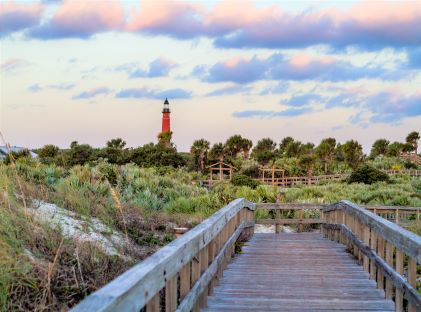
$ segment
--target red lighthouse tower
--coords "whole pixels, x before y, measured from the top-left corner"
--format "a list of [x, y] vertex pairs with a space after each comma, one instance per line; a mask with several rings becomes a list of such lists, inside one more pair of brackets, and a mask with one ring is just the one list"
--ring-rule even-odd
[[167, 97], [165, 100], [163, 109], [162, 114], [162, 133], [166, 133], [171, 131], [170, 128], [170, 114], [169, 103], [167, 99]]

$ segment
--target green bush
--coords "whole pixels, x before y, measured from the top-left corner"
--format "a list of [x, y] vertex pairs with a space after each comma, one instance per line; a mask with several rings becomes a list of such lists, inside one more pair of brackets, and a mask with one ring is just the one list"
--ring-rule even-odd
[[348, 183], [358, 183], [371, 184], [373, 183], [382, 181], [389, 182], [389, 177], [386, 173], [371, 166], [367, 165], [363, 165], [352, 172], [348, 180]]
[[255, 189], [260, 183], [257, 181], [245, 175], [234, 175], [231, 181], [233, 185], [238, 186], [247, 186], [253, 189]]

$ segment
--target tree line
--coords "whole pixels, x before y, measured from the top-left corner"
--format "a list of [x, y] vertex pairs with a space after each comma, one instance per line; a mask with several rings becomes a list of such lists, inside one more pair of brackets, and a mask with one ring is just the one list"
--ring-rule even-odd
[[[316, 163], [324, 173], [329, 173], [332, 162], [343, 163], [353, 169], [357, 167], [367, 159], [374, 159], [379, 156], [397, 157], [403, 152], [413, 153], [417, 151], [420, 134], [414, 131], [407, 135], [405, 142], [390, 142], [385, 139], [379, 139], [374, 142], [369, 155], [364, 155], [361, 144], [355, 140], [350, 140], [344, 143], [337, 142], [335, 138], [324, 138], [317, 146], [312, 143], [303, 143], [289, 136], [284, 138], [278, 143], [270, 138], [264, 138], [258, 141], [254, 147], [252, 141], [239, 135], [233, 135], [224, 142], [219, 142], [211, 145], [209, 141], [202, 139], [195, 140], [190, 149], [190, 153], [178, 153], [174, 144], [170, 143], [172, 133], [158, 134], [158, 143], [150, 143], [134, 148], [128, 148], [125, 141], [120, 138], [110, 139], [103, 148], [95, 148], [87, 144], [81, 144], [75, 140], [67, 149], [61, 149], [54, 145], [49, 144], [35, 151], [38, 155], [41, 162], [63, 166], [72, 166], [104, 160], [110, 163], [120, 165], [128, 163], [134, 163], [143, 167], [162, 167], [166, 166], [179, 167], [186, 167], [192, 171], [200, 171], [205, 172], [208, 165], [220, 161], [236, 165], [247, 160], [254, 161], [260, 166], [268, 167], [277, 164], [282, 164], [294, 159], [301, 171], [293, 174], [306, 173], [311, 176]], [[25, 153], [11, 155], [15, 158], [25, 156]], [[257, 175], [258, 172], [251, 172], [250, 175]], [[259, 171], [255, 167], [253, 171]]]
[[[316, 161], [320, 161], [323, 165], [326, 174], [329, 170], [329, 164], [334, 160], [340, 161], [344, 162], [354, 169], [360, 165], [367, 156], [363, 154], [362, 145], [355, 140], [350, 140], [342, 144], [337, 142], [335, 138], [324, 138], [317, 147], [312, 143], [303, 143], [289, 136], [282, 139], [279, 144], [274, 141], [270, 138], [264, 138], [258, 141], [256, 145], [252, 148], [252, 141], [239, 135], [233, 135], [224, 143], [216, 143], [211, 146], [209, 141], [202, 139], [194, 141], [191, 147], [191, 153], [195, 160], [197, 169], [204, 170], [206, 163], [220, 161], [232, 162], [236, 158], [240, 156], [245, 159], [252, 158], [257, 161], [260, 165], [265, 166], [281, 158], [298, 158], [301, 165], [311, 174], [312, 168]], [[418, 148], [418, 143], [420, 136], [419, 132], [413, 131], [407, 135], [405, 142], [391, 142], [385, 139], [377, 139], [372, 146], [369, 158], [373, 159], [381, 155], [393, 157], [397, 157], [403, 152], [416, 152]]]

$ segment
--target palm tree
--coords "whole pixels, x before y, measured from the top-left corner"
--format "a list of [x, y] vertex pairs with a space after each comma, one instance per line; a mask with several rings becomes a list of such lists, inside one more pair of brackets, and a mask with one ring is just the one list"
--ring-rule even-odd
[[306, 155], [302, 155], [299, 159], [299, 165], [306, 171], [308, 179], [307, 180], [309, 185], [311, 184], [310, 179], [312, 177], [313, 171], [315, 165], [316, 159], [314, 154], [304, 154]]
[[249, 158], [250, 150], [253, 144], [252, 141], [246, 138], [243, 138], [241, 144], [241, 146], [243, 153], [244, 158], [247, 159]]
[[324, 172], [327, 173], [328, 169], [328, 164], [332, 161], [335, 154], [336, 140], [333, 138], [327, 138], [322, 140], [318, 147], [316, 148], [316, 152], [317, 156], [321, 159], [324, 164]]
[[209, 158], [213, 160], [217, 160], [222, 161], [224, 160], [225, 152], [225, 148], [223, 143], [215, 143], [212, 147], [209, 152]]
[[192, 145], [190, 150], [192, 154], [198, 157], [199, 161], [200, 170], [204, 172], [205, 166], [205, 158], [210, 146], [210, 142], [204, 139], [200, 139], [195, 141], [194, 141]]
[[417, 153], [418, 147], [418, 141], [420, 140], [420, 136], [419, 132], [414, 131], [410, 133], [409, 133], [406, 139], [407, 144], [411, 145], [413, 149], [411, 150], [413, 151], [416, 153]]

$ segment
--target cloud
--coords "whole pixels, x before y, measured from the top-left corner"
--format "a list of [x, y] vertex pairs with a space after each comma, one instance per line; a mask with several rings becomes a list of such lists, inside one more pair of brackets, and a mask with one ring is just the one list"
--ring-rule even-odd
[[265, 88], [260, 93], [260, 95], [279, 94], [281, 94], [288, 90], [289, 86], [290, 85], [286, 82], [279, 82], [279, 83], [273, 86]]
[[414, 69], [420, 68], [421, 70], [421, 47], [416, 47], [418, 48], [412, 48], [407, 50], [407, 52], [408, 66], [411, 68], [416, 68]]
[[351, 92], [346, 92], [332, 97], [326, 102], [325, 106], [326, 108], [343, 107], [358, 107], [361, 105], [361, 101], [359, 97]]
[[95, 97], [99, 95], [104, 95], [108, 94], [112, 92], [113, 91], [106, 87], [99, 87], [86, 91], [82, 92], [72, 97], [72, 99], [87, 99]]
[[239, 58], [235, 58], [222, 62], [217, 63], [206, 70], [202, 70], [205, 74], [201, 76], [202, 80], [208, 82], [214, 83], [219, 82], [224, 82], [228, 81], [238, 83], [247, 83], [266, 78], [264, 77], [267, 70], [267, 64], [263, 61], [259, 59], [256, 56], [251, 59], [247, 60]]
[[124, 12], [121, 3], [114, 1], [77, 1], [67, 0], [62, 2], [54, 14], [52, 18], [40, 26], [30, 29], [27, 34], [30, 37], [44, 40], [66, 38], [75, 38], [86, 39], [97, 33], [122, 29], [124, 25]]
[[144, 88], [130, 88], [128, 89], [123, 89], [118, 92], [115, 96], [117, 98], [141, 98], [162, 99], [166, 98], [171, 99], [186, 99], [191, 98], [193, 92], [178, 88], [174, 89], [164, 90], [155, 90]]
[[23, 59], [15, 58], [10, 58], [3, 62], [0, 66], [0, 70], [4, 72], [9, 72], [21, 67], [23, 67], [29, 65], [29, 62]]
[[248, 93], [252, 90], [251, 89], [250, 87], [240, 86], [234, 85], [236, 86], [231, 86], [217, 89], [206, 94], [205, 96], [214, 96], [231, 95], [241, 93]]
[[367, 122], [374, 123], [388, 123], [397, 124], [406, 118], [421, 116], [421, 93], [409, 95], [405, 95], [397, 89], [389, 90], [370, 94], [367, 90], [361, 89], [355, 89], [347, 90], [330, 98], [325, 105], [327, 109], [339, 107], [351, 108], [358, 111], [356, 114], [350, 117], [350, 122], [357, 125], [364, 126]]
[[292, 108], [281, 111], [276, 111], [254, 110], [250, 110], [235, 112], [232, 115], [237, 118], [263, 118], [286, 117], [292, 117], [299, 116], [305, 114], [310, 113], [314, 111], [313, 109], [309, 107], [304, 107], [306, 108]]
[[287, 100], [282, 100], [281, 103], [282, 104], [290, 106], [305, 106], [315, 102], [319, 102], [323, 100], [323, 99], [324, 98], [317, 94], [313, 93], [309, 93], [307, 94], [299, 95], [295, 95], [291, 97]]
[[0, 37], [5, 36], [11, 33], [25, 29], [37, 25], [40, 21], [42, 13], [44, 9], [43, 5], [39, 3], [22, 3], [10, 1], [0, 3]]
[[129, 31], [145, 33], [153, 35], [167, 35], [174, 38], [189, 39], [206, 33], [205, 25], [203, 23], [203, 7], [192, 3], [177, 1], [167, 1], [169, 0], [157, 1], [142, 1], [139, 11], [133, 13], [127, 26], [127, 30]]
[[129, 78], [147, 78], [166, 77], [172, 69], [178, 66], [175, 62], [164, 58], [158, 58], [149, 63], [147, 70], [139, 68], [137, 63], [128, 63], [118, 66], [113, 69], [116, 71], [122, 71], [127, 72]]
[[366, 66], [362, 67], [357, 67], [348, 62], [336, 60], [329, 56], [321, 56], [313, 57], [305, 53], [299, 53], [293, 56], [287, 57], [279, 53], [275, 53], [267, 58], [259, 58], [255, 56], [250, 59], [245, 59], [238, 57], [234, 58], [206, 67], [197, 67], [193, 70], [192, 75], [198, 77], [203, 81], [212, 83], [221, 82], [232, 82], [242, 84], [248, 83], [259, 80], [308, 80], [331, 81], [335, 82], [340, 81], [350, 81], [365, 78], [373, 78], [396, 79], [403, 77], [404, 72], [398, 71], [389, 72], [382, 68]]
[[42, 90], [42, 86], [41, 88], [38, 84], [35, 84], [30, 86], [29, 85], [28, 90], [33, 93], [34, 93], [38, 92]]
[[[128, 30], [155, 35], [162, 35], [182, 39], [189, 39], [199, 37], [208, 37], [214, 39], [214, 46], [222, 48], [299, 48], [322, 44], [335, 48], [344, 48], [350, 46], [355, 46], [365, 49], [381, 49], [387, 47], [415, 46], [421, 44], [421, 10], [417, 1], [401, 1], [397, 2], [387, 1], [363, 1], [355, 4], [348, 9], [340, 10], [333, 7], [317, 10], [313, 9], [295, 13], [287, 13], [278, 5], [266, 6], [256, 5], [251, 1], [232, 2], [228, 1], [222, 1], [210, 9], [200, 5], [186, 2], [160, 1], [158, 5], [153, 1], [144, 1], [139, 11], [133, 15], [128, 25]], [[238, 13], [241, 6], [241, 14]]]
[[389, 1], [385, 0], [375, 1], [362, 1], [343, 9], [339, 9], [334, 6], [317, 9], [312, 8], [293, 13], [283, 9], [287, 2], [279, 2], [275, 5], [264, 5], [250, 0], [232, 1], [221, 1], [212, 6], [193, 1], [143, 0], [139, 8], [132, 11], [127, 20], [121, 3], [117, 1], [77, 1], [67, 0], [62, 2], [56, 1], [44, 1], [47, 5], [57, 3], [59, 8], [42, 25], [38, 25], [43, 8], [43, 4], [18, 4], [11, 2], [2, 5], [4, 13], [0, 16], [3, 31], [3, 35], [31, 27], [28, 36], [41, 39], [76, 38], [86, 39], [97, 33], [110, 31], [133, 32], [155, 36], [161, 35], [179, 39], [193, 39], [203, 37], [210, 38], [216, 48], [267, 48], [271, 49], [300, 48], [318, 45], [326, 45], [333, 49], [341, 49], [349, 47], [356, 47], [367, 50], [378, 50], [388, 47], [415, 47], [421, 45], [421, 11], [418, 1]]
[[364, 104], [364, 107], [370, 111], [373, 115], [369, 120], [374, 123], [398, 123], [404, 118], [421, 116], [421, 93], [410, 96], [404, 96], [404, 95], [392, 92], [382, 92], [368, 98]]
[[75, 84], [71, 83], [62, 83], [60, 84], [51, 84], [43, 87], [38, 84], [35, 84], [28, 87], [28, 90], [33, 93], [35, 93], [45, 89], [50, 89], [63, 90], [65, 91], [73, 89], [75, 86]]

